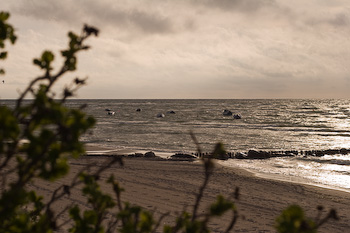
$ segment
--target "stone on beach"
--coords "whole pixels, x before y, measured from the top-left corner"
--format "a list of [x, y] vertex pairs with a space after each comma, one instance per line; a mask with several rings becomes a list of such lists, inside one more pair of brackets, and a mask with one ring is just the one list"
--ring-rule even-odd
[[144, 154], [140, 153], [136, 153], [132, 154], [129, 154], [128, 157], [144, 157]]
[[152, 157], [156, 157], [155, 153], [151, 151], [150, 152], [146, 152], [144, 156], [145, 157], [149, 158]]
[[192, 160], [197, 159], [197, 157], [193, 155], [181, 153], [177, 153], [173, 155], [172, 154], [171, 159], [188, 159]]

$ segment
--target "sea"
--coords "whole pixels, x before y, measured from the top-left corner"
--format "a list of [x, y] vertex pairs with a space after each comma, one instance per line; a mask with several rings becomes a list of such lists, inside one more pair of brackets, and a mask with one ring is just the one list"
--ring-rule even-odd
[[[151, 151], [162, 157], [168, 157], [176, 153], [197, 153], [197, 148], [190, 134], [194, 134], [203, 152], [211, 152], [218, 141], [222, 143], [227, 151], [232, 153], [246, 152], [250, 149], [268, 151], [300, 151], [338, 149], [350, 149], [350, 100], [341, 99], [227, 99], [223, 100], [215, 99], [201, 100], [189, 99], [124, 100], [114, 99], [74, 99], [67, 102], [68, 107], [77, 108], [86, 104], [84, 111], [98, 120], [95, 127], [82, 137], [82, 141], [89, 145], [114, 150]], [[237, 159], [230, 159], [218, 162], [224, 166], [233, 167], [245, 169], [259, 176], [267, 178], [307, 184], [350, 192], [350, 154], [344, 155], [339, 153], [334, 155], [312, 156], [299, 155], [291, 157], [282, 157], [259, 160]], [[224, 110], [228, 110], [235, 114], [240, 114], [241, 119], [235, 119], [231, 116], [222, 115]], [[14, 100], [0, 100], [0, 105], [14, 105]], [[115, 115], [109, 115], [107, 110], [113, 111]]]

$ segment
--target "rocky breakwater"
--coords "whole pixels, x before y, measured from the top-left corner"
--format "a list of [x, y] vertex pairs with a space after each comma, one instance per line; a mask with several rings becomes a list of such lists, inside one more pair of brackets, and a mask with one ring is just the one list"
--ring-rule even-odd
[[341, 149], [335, 149], [317, 150], [313, 150], [299, 151], [295, 150], [287, 151], [268, 151], [254, 150], [250, 150], [246, 153], [242, 152], [237, 152], [233, 154], [235, 155], [230, 157], [232, 158], [239, 159], [265, 159], [277, 157], [282, 157], [303, 156], [312, 156], [319, 157], [327, 155], [334, 155], [338, 154], [345, 155], [350, 154], [350, 149], [347, 149], [343, 148]]
[[170, 155], [170, 160], [185, 161], [192, 161], [197, 159], [198, 157], [191, 154], [181, 153], [177, 153], [175, 154], [171, 156]]
[[266, 151], [250, 150], [246, 153], [238, 152], [231, 158], [242, 159], [266, 159], [274, 157], [284, 157], [295, 156], [299, 154], [299, 152], [297, 151]]
[[[213, 155], [212, 153], [177, 153], [167, 158], [171, 160], [186, 161], [192, 161], [201, 158], [207, 158], [223, 160], [234, 159], [266, 159], [278, 157], [287, 157], [302, 156], [307, 157], [311, 156], [315, 157], [319, 157], [327, 155], [346, 155], [350, 154], [350, 149], [341, 148], [343, 149], [311, 150], [301, 151], [296, 150], [282, 151], [270, 151], [256, 150], [252, 149], [247, 152], [228, 152], [220, 154]], [[165, 159], [158, 156], [153, 152], [151, 150], [150, 152], [142, 153], [126, 154], [110, 152], [111, 153], [93, 154], [84, 154], [87, 156], [105, 156], [112, 157], [116, 156], [121, 157], [144, 158], [154, 158]]]
[[199, 153], [194, 153], [195, 156], [199, 158], [209, 158], [225, 160], [228, 159], [266, 159], [278, 157], [285, 157], [302, 156], [309, 157], [307, 156], [312, 156], [319, 157], [327, 155], [345, 155], [350, 154], [350, 149], [347, 149], [343, 148], [341, 149], [337, 149], [315, 150], [310, 150], [300, 151], [296, 150], [276, 151], [270, 151], [256, 150], [252, 149], [247, 152], [229, 152], [225, 154], [218, 156], [214, 157], [211, 153], [205, 153], [197, 154]]

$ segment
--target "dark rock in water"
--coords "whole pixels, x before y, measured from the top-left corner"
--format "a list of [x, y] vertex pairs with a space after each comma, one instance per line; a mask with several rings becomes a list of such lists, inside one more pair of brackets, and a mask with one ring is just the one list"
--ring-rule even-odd
[[197, 157], [193, 155], [180, 153], [177, 153], [173, 155], [172, 154], [171, 158], [175, 158], [188, 159], [196, 159]]
[[299, 154], [299, 152], [294, 150], [289, 150], [291, 151], [285, 151], [284, 154], [288, 154], [297, 155]]
[[144, 157], [144, 154], [140, 153], [136, 153], [132, 154], [129, 154], [128, 157]]
[[229, 158], [234, 158], [234, 153], [233, 152], [229, 152], [227, 153], [228, 157]]
[[320, 157], [324, 156], [325, 155], [324, 151], [317, 150], [316, 152], [315, 150], [315, 156]]
[[234, 157], [234, 158], [239, 159], [247, 159], [247, 154], [241, 152], [237, 152]]
[[270, 158], [271, 156], [268, 152], [264, 151], [249, 150], [247, 156], [248, 159], [263, 159]]
[[113, 111], [111, 109], [107, 108], [106, 107], [105, 111]]
[[293, 153], [284, 153], [286, 154], [282, 154], [279, 156], [277, 157], [295, 157], [295, 154]]
[[324, 153], [328, 155], [331, 155], [340, 154], [340, 150], [336, 149], [327, 149], [329, 150], [325, 150]]
[[135, 110], [138, 112], [141, 112], [142, 110], [143, 109], [139, 108]]
[[134, 153], [135, 157], [144, 157], [144, 154], [140, 153], [135, 153], [135, 155]]
[[229, 159], [229, 155], [227, 154], [219, 154], [214, 156], [213, 154], [209, 153], [210, 154], [205, 154], [200, 157], [204, 158], [217, 159], [221, 160], [225, 160]]
[[349, 150], [344, 148], [343, 148], [341, 149], [340, 150], [340, 154], [345, 155], [349, 153]]
[[171, 110], [171, 111], [166, 112], [169, 114], [175, 114], [175, 111]]
[[226, 109], [223, 111], [223, 115], [226, 116], [231, 116], [234, 114], [229, 110]]
[[162, 113], [158, 113], [157, 116], [159, 118], [164, 118], [166, 116]]
[[216, 159], [224, 160], [228, 160], [230, 157], [227, 153], [225, 154], [220, 154], [214, 157]]
[[241, 119], [242, 118], [240, 114], [234, 114], [233, 117], [235, 119]]
[[144, 155], [144, 157], [150, 158], [151, 157], [156, 157], [155, 153], [151, 151], [150, 152], [146, 152]]

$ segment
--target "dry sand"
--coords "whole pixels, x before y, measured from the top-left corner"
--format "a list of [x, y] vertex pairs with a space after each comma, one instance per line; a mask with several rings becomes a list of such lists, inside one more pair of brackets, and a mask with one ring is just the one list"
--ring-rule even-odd
[[[214, 202], [217, 195], [231, 196], [236, 187], [240, 188], [240, 197], [236, 204], [240, 215], [245, 217], [239, 218], [233, 232], [275, 232], [274, 227], [275, 219], [288, 205], [297, 203], [306, 210], [307, 216], [313, 217], [317, 214], [316, 207], [322, 204], [327, 212], [331, 207], [337, 210], [340, 220], [326, 223], [319, 232], [345, 233], [350, 231], [350, 193], [299, 184], [263, 179], [243, 170], [234, 169], [216, 165], [208, 187], [205, 191], [201, 207], [201, 211], [208, 207], [210, 203]], [[191, 212], [195, 197], [203, 180], [203, 165], [199, 162], [175, 161], [140, 158], [125, 158], [123, 167], [116, 165], [105, 171], [101, 177], [102, 189], [109, 193], [111, 188], [102, 181], [107, 179], [112, 172], [126, 190], [122, 195], [122, 200], [141, 206], [155, 213], [156, 218], [165, 213], [170, 212], [169, 216], [165, 218], [162, 224], [174, 222], [178, 212], [185, 209]], [[111, 157], [84, 156], [76, 160], [70, 160], [71, 170], [69, 175], [63, 179], [50, 184], [39, 181], [31, 186], [48, 199], [55, 188], [63, 184], [69, 184], [78, 171], [88, 164], [92, 164], [95, 169], [109, 162]], [[61, 210], [67, 205], [78, 204], [84, 207], [85, 199], [77, 188], [76, 190], [72, 190], [70, 197], [66, 197], [56, 206], [57, 211]], [[229, 222], [231, 216], [224, 216], [209, 224], [213, 232], [221, 232]], [[67, 220], [68, 216], [61, 216], [60, 222]]]

